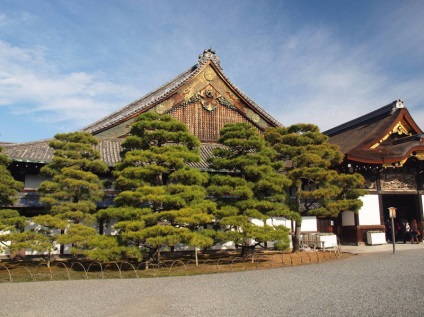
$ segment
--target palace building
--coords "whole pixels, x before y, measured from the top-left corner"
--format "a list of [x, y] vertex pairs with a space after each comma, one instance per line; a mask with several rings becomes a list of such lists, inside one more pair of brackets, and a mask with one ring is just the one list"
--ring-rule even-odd
[[[269, 127], [281, 126], [281, 124], [251, 99], [240, 89], [230, 81], [223, 71], [219, 58], [212, 49], [206, 49], [199, 57], [196, 64], [165, 84], [110, 115], [80, 130], [93, 134], [99, 141], [97, 148], [101, 155], [102, 160], [107, 163], [112, 171], [115, 164], [120, 161], [121, 143], [129, 133], [131, 125], [138, 115], [151, 110], [159, 114], [168, 114], [185, 123], [191, 133], [195, 135], [202, 143], [200, 149], [202, 161], [191, 165], [203, 171], [210, 171], [206, 159], [212, 155], [212, 150], [218, 146], [217, 142], [222, 128], [229, 123], [245, 122], [256, 128], [260, 134]], [[40, 173], [40, 169], [52, 160], [53, 150], [48, 146], [50, 139], [24, 143], [0, 143], [7, 155], [13, 160], [10, 169], [15, 179], [24, 182], [25, 188], [20, 194], [14, 208], [18, 209], [25, 215], [30, 216], [40, 213], [44, 207], [40, 204], [37, 189], [45, 178]], [[113, 188], [106, 188], [107, 199], [101, 203], [99, 207], [106, 207], [111, 205], [117, 193]], [[111, 173], [99, 177], [112, 178]]]
[[334, 232], [346, 243], [365, 243], [367, 231], [376, 230], [385, 230], [385, 224], [389, 217], [389, 207], [395, 207], [397, 212], [396, 221], [416, 219], [420, 230], [422, 230], [423, 213], [424, 175], [424, 135], [401, 100], [397, 100], [370, 113], [323, 132], [330, 137], [330, 142], [339, 145], [345, 157], [344, 161], [340, 168], [344, 172], [358, 172], [365, 177], [368, 194], [362, 198], [363, 206], [357, 214], [345, 210], [334, 223]]
[[[305, 216], [302, 223], [302, 232], [334, 231], [344, 243], [361, 243], [365, 241], [366, 232], [370, 230], [384, 230], [384, 223], [388, 213], [388, 207], [396, 207], [400, 217], [422, 221], [423, 162], [424, 156], [423, 133], [414, 121], [401, 101], [395, 102], [366, 115], [324, 132], [330, 137], [330, 142], [340, 145], [345, 158], [340, 170], [347, 172], [358, 172], [365, 176], [369, 193], [362, 198], [364, 205], [358, 214], [346, 210], [336, 219], [323, 219], [313, 216]], [[102, 158], [111, 168], [120, 160], [121, 143], [129, 133], [130, 127], [138, 115], [147, 111], [153, 111], [159, 114], [168, 114], [185, 123], [191, 133], [198, 137], [202, 143], [201, 150], [202, 161], [192, 165], [204, 171], [210, 171], [206, 160], [217, 146], [220, 130], [228, 123], [247, 122], [261, 132], [268, 128], [282, 125], [237, 87], [224, 73], [219, 58], [211, 48], [200, 54], [196, 64], [162, 86], [119, 110], [81, 130], [92, 134], [99, 139], [98, 149]], [[41, 140], [36, 142], [22, 143], [0, 143], [6, 154], [14, 161], [10, 167], [13, 177], [25, 183], [25, 188], [19, 195], [18, 200], [14, 207], [20, 210], [27, 216], [39, 213], [42, 209], [38, 199], [37, 188], [45, 178], [40, 175], [40, 168], [52, 160], [53, 150], [48, 146], [49, 140]], [[112, 189], [106, 189], [109, 198], [99, 207], [105, 207], [111, 204], [115, 193]], [[290, 227], [290, 221], [282, 222]], [[102, 177], [111, 177], [111, 173]]]

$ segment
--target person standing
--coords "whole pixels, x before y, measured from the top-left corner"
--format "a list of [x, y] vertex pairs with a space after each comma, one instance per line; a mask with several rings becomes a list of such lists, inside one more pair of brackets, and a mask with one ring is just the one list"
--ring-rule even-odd
[[413, 245], [415, 240], [417, 244], [419, 243], [418, 240], [418, 228], [417, 223], [415, 219], [413, 219], [410, 227], [411, 233], [411, 242]]
[[405, 220], [405, 240], [404, 240], [405, 242], [403, 243], [406, 243], [406, 240], [410, 240], [410, 226], [408, 222], [408, 221]]
[[403, 218], [401, 221], [401, 235], [403, 243], [405, 244], [407, 239], [407, 236], [409, 232], [409, 225], [406, 219]]

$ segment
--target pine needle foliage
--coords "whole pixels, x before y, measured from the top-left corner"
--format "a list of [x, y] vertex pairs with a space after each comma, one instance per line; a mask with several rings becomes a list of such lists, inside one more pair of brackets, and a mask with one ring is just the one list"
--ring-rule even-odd
[[[223, 241], [233, 241], [244, 250], [249, 246], [253, 248], [268, 241], [277, 241], [279, 245], [288, 246], [288, 229], [282, 226], [269, 225], [267, 220], [272, 217], [295, 217], [285, 203], [287, 199], [287, 188], [291, 185], [291, 181], [283, 174], [278, 172], [281, 167], [279, 163], [274, 163], [272, 159], [276, 154], [273, 149], [267, 147], [265, 141], [253, 127], [246, 123], [237, 123], [235, 124], [228, 124], [221, 130], [219, 142], [224, 146], [213, 151], [213, 156], [209, 161], [211, 167], [217, 172], [211, 178], [208, 188], [208, 193], [219, 206], [215, 214], [215, 225], [224, 231], [218, 237]], [[253, 224], [252, 220], [260, 221], [260, 226]]]
[[208, 180], [208, 175], [187, 165], [191, 163], [200, 161], [199, 140], [189, 133], [186, 126], [169, 115], [160, 116], [152, 112], [148, 112], [139, 116], [131, 128], [130, 134], [123, 143], [122, 160], [116, 167], [115, 173], [116, 179], [116, 187], [122, 190], [115, 200], [115, 207], [103, 210], [98, 213], [99, 219], [118, 221], [113, 227], [119, 231], [119, 237], [124, 244], [147, 249], [151, 259], [157, 262], [160, 258], [160, 250], [165, 247], [172, 247], [181, 243], [197, 247], [211, 246], [214, 240], [202, 234], [204, 226], [212, 221], [213, 217], [214, 204], [206, 200], [206, 192], [204, 185]]
[[41, 169], [41, 173], [51, 179], [42, 182], [38, 190], [40, 194], [40, 202], [46, 206], [47, 215], [35, 216], [32, 221], [43, 226], [49, 234], [52, 242], [58, 238], [60, 232], [65, 233], [60, 239], [63, 244], [69, 243], [77, 247], [76, 241], [83, 230], [72, 230], [72, 226], [76, 224], [92, 225], [96, 221], [95, 215], [97, 208], [96, 203], [101, 201], [104, 196], [104, 192], [98, 175], [104, 174], [108, 171], [108, 167], [100, 158], [100, 154], [95, 148], [99, 141], [90, 134], [82, 132], [73, 132], [71, 133], [57, 134], [49, 144], [54, 150], [52, 161]]
[[93, 215], [97, 208], [96, 203], [102, 200], [104, 193], [98, 175], [104, 174], [108, 171], [108, 167], [104, 162], [100, 160], [100, 153], [93, 147], [99, 143], [90, 133], [74, 132], [73, 133], [57, 134], [54, 139], [48, 145], [54, 149], [52, 161], [41, 169], [42, 174], [51, 178], [51, 180], [44, 181], [40, 186], [38, 190], [41, 196], [40, 202], [46, 205], [49, 213], [61, 219], [65, 219], [77, 224], [82, 221], [89, 223], [93, 221]]
[[343, 155], [340, 151], [338, 146], [328, 142], [328, 137], [321, 133], [318, 127], [312, 124], [297, 124], [287, 127], [269, 128], [264, 135], [265, 139], [277, 153], [276, 160], [281, 162], [292, 161], [292, 167], [286, 168], [287, 175], [292, 182], [296, 192], [296, 199], [290, 201], [291, 210], [298, 215], [293, 242], [293, 251], [299, 251], [301, 215], [311, 215], [331, 217], [337, 217], [339, 213], [346, 210], [357, 211], [363, 205], [359, 197], [367, 192], [361, 189], [365, 179], [358, 173], [350, 174], [339, 173], [336, 168], [343, 160]]

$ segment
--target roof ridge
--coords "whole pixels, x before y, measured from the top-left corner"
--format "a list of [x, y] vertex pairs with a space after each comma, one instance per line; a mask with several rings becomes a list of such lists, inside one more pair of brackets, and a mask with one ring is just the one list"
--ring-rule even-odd
[[46, 138], [48, 139], [43, 139], [39, 140], [24, 142], [16, 142], [0, 143], [3, 146], [8, 146], [6, 147], [15, 146], [22, 146], [34, 144], [37, 144], [49, 142], [55, 138]]
[[399, 109], [406, 108], [406, 107], [401, 99], [398, 99], [385, 106], [382, 107], [369, 113], [352, 120], [330, 129], [323, 132], [322, 133], [328, 136], [335, 134], [347, 129], [376, 117], [384, 114], [391, 115]]

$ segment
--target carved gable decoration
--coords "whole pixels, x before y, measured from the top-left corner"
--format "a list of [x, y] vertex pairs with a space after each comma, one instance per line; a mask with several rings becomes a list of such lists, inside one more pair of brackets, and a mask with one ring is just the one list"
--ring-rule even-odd
[[402, 174], [390, 173], [386, 173], [381, 175], [381, 189], [384, 191], [413, 191], [417, 190], [417, 186], [415, 176], [414, 174]]
[[415, 133], [408, 123], [404, 120], [400, 120], [400, 121], [396, 123], [389, 133], [388, 133], [381, 139], [376, 143], [369, 148], [375, 148], [377, 147], [392, 135], [394, 135], [403, 136], [403, 137], [412, 135]]
[[190, 132], [197, 136], [203, 142], [215, 142], [219, 137], [219, 133], [223, 126], [228, 123], [247, 122], [257, 127], [259, 132], [268, 127], [268, 123], [262, 119], [260, 115], [253, 110], [237, 96], [235, 92], [225, 82], [213, 67], [209, 64], [190, 82], [182, 87], [168, 99], [151, 109], [159, 114], [170, 114], [175, 118], [185, 123], [188, 127]]
[[[154, 111], [160, 114], [169, 113], [171, 109], [180, 106], [184, 106], [198, 102], [200, 102], [205, 109], [211, 111], [215, 110], [217, 107], [217, 103], [235, 110], [237, 108], [241, 110], [244, 106], [227, 85], [223, 81], [211, 65], [207, 65], [204, 70], [189, 83], [185, 85], [169, 98], [153, 108]], [[235, 105], [236, 102], [238, 106]]]
[[220, 94], [212, 85], [207, 85], [207, 86], [187, 100], [181, 103], [179, 106], [186, 106], [190, 104], [200, 103], [204, 109], [211, 112], [217, 109], [219, 104], [235, 110], [234, 104], [232, 104], [222, 96]]

